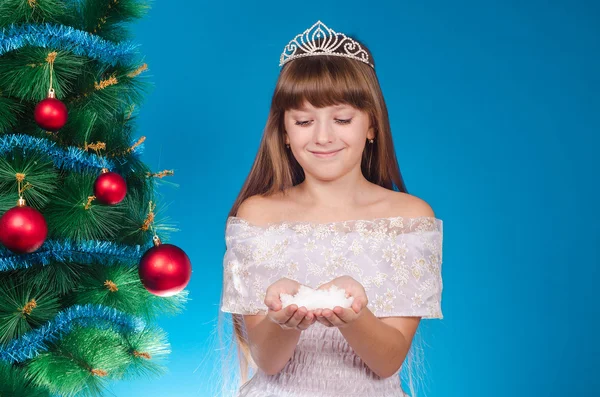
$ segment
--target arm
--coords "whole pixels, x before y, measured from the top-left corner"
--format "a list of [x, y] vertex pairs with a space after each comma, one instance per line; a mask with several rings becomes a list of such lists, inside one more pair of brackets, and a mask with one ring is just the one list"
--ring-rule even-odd
[[367, 308], [363, 308], [359, 317], [346, 327], [339, 328], [342, 334], [353, 349], [371, 370], [382, 378], [390, 377], [400, 368], [408, 353], [414, 335], [420, 321], [420, 317], [392, 317], [379, 319]]
[[[252, 357], [257, 366], [268, 375], [274, 375], [283, 369], [292, 356], [299, 340], [301, 332], [317, 320], [311, 315], [307, 316], [306, 308], [299, 308], [294, 304], [283, 309], [279, 296], [281, 292], [294, 293], [300, 285], [295, 281], [283, 278], [270, 285], [266, 292], [265, 304], [269, 309], [268, 314], [244, 315], [245, 326], [247, 331], [249, 348]], [[240, 206], [237, 212], [237, 216], [244, 218], [252, 223], [260, 224], [265, 221], [264, 217], [268, 212], [268, 203], [265, 198], [258, 196], [253, 196], [246, 199]]]
[[[339, 329], [350, 345], [372, 371], [382, 378], [392, 376], [400, 368], [408, 353], [421, 318], [417, 317], [394, 317], [378, 318], [365, 306], [356, 320], [344, 328]], [[423, 200], [414, 196], [410, 196], [410, 206], [401, 201], [396, 213], [403, 212], [410, 216], [435, 216], [431, 207]]]
[[248, 334], [250, 351], [254, 361], [260, 369], [269, 375], [273, 375], [281, 371], [291, 357], [299, 340], [301, 331], [294, 329], [284, 329], [280, 326], [272, 321], [265, 315], [245, 315], [244, 318]]

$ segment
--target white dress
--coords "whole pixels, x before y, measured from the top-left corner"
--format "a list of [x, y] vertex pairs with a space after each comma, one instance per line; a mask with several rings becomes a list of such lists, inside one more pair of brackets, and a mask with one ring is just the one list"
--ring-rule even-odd
[[[441, 306], [442, 282], [441, 272], [442, 256], [442, 220], [432, 217], [395, 217], [325, 223], [295, 222], [277, 222], [264, 226], [254, 225], [239, 217], [230, 217], [227, 222], [224, 265], [222, 311], [237, 314], [265, 314], [267, 310], [264, 300], [267, 287], [282, 277], [293, 279], [304, 285], [314, 288], [342, 275], [349, 275], [362, 284], [368, 296], [368, 307], [377, 317], [414, 316], [425, 318], [442, 318]], [[302, 332], [293, 356], [277, 375], [268, 375], [258, 369], [255, 375], [239, 389], [238, 397], [378, 396], [377, 397], [407, 396], [401, 388], [399, 375], [382, 379], [371, 370], [352, 349], [338, 329], [315, 322], [308, 330]]]

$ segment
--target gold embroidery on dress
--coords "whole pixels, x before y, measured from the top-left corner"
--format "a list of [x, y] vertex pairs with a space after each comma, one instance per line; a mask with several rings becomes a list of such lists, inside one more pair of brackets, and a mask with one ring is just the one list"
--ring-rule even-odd
[[224, 260], [224, 294], [222, 310], [235, 313], [254, 314], [266, 309], [264, 298], [267, 287], [281, 277], [287, 277], [313, 288], [342, 275], [350, 275], [363, 285], [369, 298], [369, 307], [377, 316], [409, 315], [441, 318], [441, 293], [443, 285], [441, 277], [442, 251], [442, 220], [431, 217], [394, 217], [369, 220], [353, 220], [324, 223], [315, 223], [300, 221], [285, 221], [259, 226], [237, 217], [228, 218], [225, 238], [227, 249]]

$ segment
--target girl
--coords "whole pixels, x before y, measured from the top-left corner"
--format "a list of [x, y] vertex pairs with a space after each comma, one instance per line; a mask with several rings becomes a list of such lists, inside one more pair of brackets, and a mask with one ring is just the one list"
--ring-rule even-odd
[[[276, 86], [265, 131], [252, 169], [229, 214], [226, 224], [226, 246], [221, 311], [232, 313], [241, 367], [242, 386], [237, 393], [238, 397], [337, 396], [406, 396], [398, 375], [408, 353], [421, 318], [442, 318], [441, 305], [442, 222], [424, 200], [407, 194], [395, 155], [386, 107], [374, 68], [373, 56], [366, 47], [355, 40], [328, 28], [320, 21], [288, 43], [280, 60], [282, 67]], [[335, 285], [354, 298], [351, 308], [336, 307], [311, 310], [293, 305], [282, 307], [280, 293], [295, 294], [301, 285], [323, 290]], [[257, 370], [248, 381], [248, 365]]]

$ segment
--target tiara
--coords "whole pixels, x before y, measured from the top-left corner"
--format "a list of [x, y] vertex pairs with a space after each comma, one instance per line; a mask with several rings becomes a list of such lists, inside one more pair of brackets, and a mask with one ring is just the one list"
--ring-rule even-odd
[[[343, 34], [335, 32], [320, 21], [317, 21], [312, 27], [299, 34], [284, 47], [284, 50], [280, 57], [279, 67], [294, 59], [309, 56], [329, 55], [336, 56], [341, 56], [358, 60], [367, 64], [374, 68], [374, 64], [371, 61], [368, 53], [363, 49], [359, 43]], [[321, 39], [320, 43], [316, 42]]]

